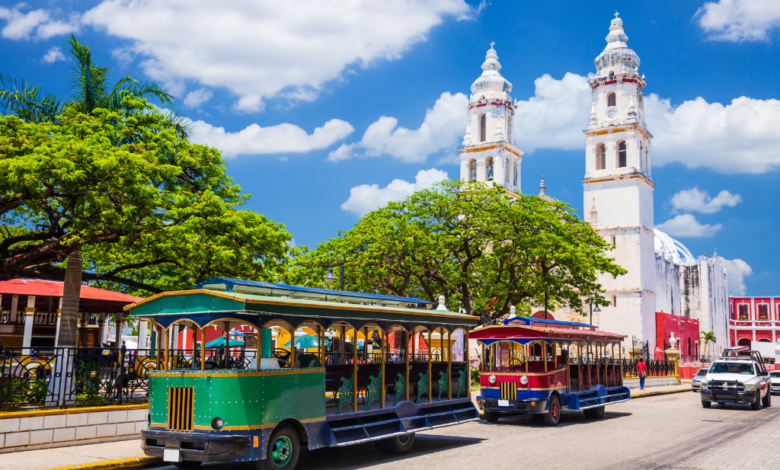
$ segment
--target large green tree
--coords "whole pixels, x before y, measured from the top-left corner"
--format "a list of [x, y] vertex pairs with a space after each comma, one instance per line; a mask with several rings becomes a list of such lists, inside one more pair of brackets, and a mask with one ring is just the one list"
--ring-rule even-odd
[[543, 305], [546, 297], [551, 308], [566, 306], [585, 314], [584, 303], [607, 304], [599, 295], [603, 291], [597, 280], [598, 273], [623, 274], [624, 270], [612, 262], [607, 253], [611, 247], [586, 223], [580, 220], [567, 205], [533, 196], [511, 196], [499, 186], [489, 187], [481, 183], [448, 180], [433, 188], [415, 193], [403, 201], [391, 203], [364, 216], [353, 229], [323, 243], [313, 251], [301, 250], [292, 263], [288, 276], [289, 282], [324, 285], [323, 277], [329, 264], [344, 263], [347, 289], [417, 297], [436, 302], [439, 295], [445, 295], [449, 309], [461, 309], [470, 314], [486, 314], [493, 319], [506, 315], [513, 304], [522, 312], [529, 312], [533, 306]]

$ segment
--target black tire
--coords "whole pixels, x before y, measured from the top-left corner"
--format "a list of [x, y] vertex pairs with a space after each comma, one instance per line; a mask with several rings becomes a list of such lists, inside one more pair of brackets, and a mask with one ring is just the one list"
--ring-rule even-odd
[[185, 469], [197, 468], [198, 467], [203, 463], [199, 461], [181, 461], [183, 462], [174, 463], [174, 466], [178, 468]]
[[402, 455], [408, 452], [413, 447], [415, 440], [415, 433], [406, 434], [376, 441], [376, 446], [381, 452], [394, 455]]
[[761, 403], [760, 390], [759, 392], [757, 389], [755, 398], [753, 403], [751, 403], [751, 409], [754, 410], [760, 410], [761, 408]]
[[485, 411], [484, 414], [484, 418], [487, 422], [492, 423], [496, 423], [499, 419], [499, 414], [495, 412], [489, 412]]
[[557, 395], [552, 395], [548, 404], [548, 412], [543, 414], [544, 420], [545, 425], [550, 426], [555, 426], [559, 423], [561, 410], [560, 400]]
[[286, 424], [280, 424], [274, 431], [269, 438], [266, 456], [265, 460], [255, 462], [257, 470], [275, 470], [279, 469], [292, 470], [296, 469], [300, 454], [300, 441], [297, 432], [290, 426]]
[[598, 406], [600, 407], [591, 408], [583, 410], [585, 417], [591, 419], [603, 419], [605, 412], [605, 406]]
[[701, 403], [703, 408], [711, 408], [712, 402], [710, 401], [706, 401], [702, 400]]
[[765, 407], [770, 407], [771, 405], [771, 393], [768, 391], [764, 398], [762, 400], [762, 405]]

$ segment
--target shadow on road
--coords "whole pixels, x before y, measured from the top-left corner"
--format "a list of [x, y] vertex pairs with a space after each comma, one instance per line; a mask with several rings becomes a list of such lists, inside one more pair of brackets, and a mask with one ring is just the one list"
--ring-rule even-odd
[[[603, 418], [597, 420], [586, 418], [582, 412], [572, 411], [562, 411], [558, 427], [565, 427], [575, 425], [587, 425], [614, 419], [627, 417], [632, 415], [632, 413], [624, 412], [614, 412], [606, 411]], [[513, 425], [533, 427], [548, 427], [544, 424], [542, 415], [514, 415], [516, 416], [503, 417], [496, 423], [491, 425]], [[488, 424], [487, 421], [482, 421], [481, 424]]]

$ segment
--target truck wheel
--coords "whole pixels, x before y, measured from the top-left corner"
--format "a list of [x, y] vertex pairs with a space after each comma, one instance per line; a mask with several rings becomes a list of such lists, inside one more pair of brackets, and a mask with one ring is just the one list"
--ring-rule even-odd
[[552, 395], [549, 402], [548, 409], [547, 413], [543, 414], [545, 425], [550, 426], [555, 426], [559, 423], [561, 410], [560, 407], [560, 400], [557, 395]]
[[488, 411], [484, 412], [484, 419], [490, 423], [495, 423], [497, 422], [499, 418], [499, 414], [495, 412], [486, 412]]
[[381, 452], [389, 454], [400, 455], [407, 453], [413, 446], [415, 439], [415, 433], [406, 434], [376, 441], [376, 446]]
[[195, 468], [199, 467], [202, 463], [203, 462], [197, 461], [186, 461], [185, 459], [185, 461], [174, 463], [174, 466], [181, 469], [188, 469]]
[[590, 408], [583, 410], [585, 417], [591, 419], [603, 419], [605, 411], [605, 406], [598, 406], [600, 407]]
[[762, 405], [765, 407], [770, 407], [771, 405], [771, 393], [768, 391], [764, 398], [762, 400]]
[[702, 400], [701, 403], [703, 408], [711, 408], [712, 402], [710, 401], [706, 401]]
[[761, 404], [760, 391], [758, 390], [757, 389], [755, 398], [753, 403], [751, 403], [751, 409], [754, 410], [758, 410], [761, 408]]
[[298, 463], [300, 451], [300, 444], [298, 434], [292, 427], [286, 424], [282, 424], [277, 427], [272, 434], [269, 440], [267, 449], [266, 460], [256, 462], [256, 466], [257, 470], [274, 470], [279, 469], [290, 470], [294, 470]]

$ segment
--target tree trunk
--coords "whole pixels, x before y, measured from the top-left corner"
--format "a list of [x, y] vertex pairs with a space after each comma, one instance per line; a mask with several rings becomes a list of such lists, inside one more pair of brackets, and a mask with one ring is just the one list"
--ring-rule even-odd
[[56, 346], [72, 347], [76, 346], [78, 331], [78, 317], [82, 271], [82, 254], [81, 250], [75, 250], [68, 256], [64, 282], [63, 295], [63, 304], [60, 327], [59, 344]]

